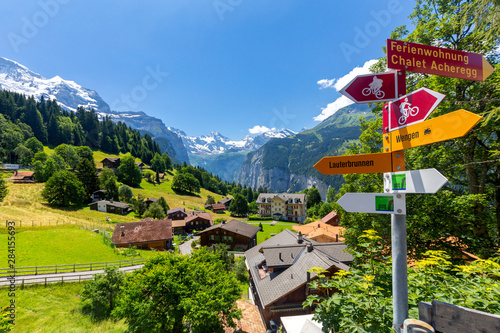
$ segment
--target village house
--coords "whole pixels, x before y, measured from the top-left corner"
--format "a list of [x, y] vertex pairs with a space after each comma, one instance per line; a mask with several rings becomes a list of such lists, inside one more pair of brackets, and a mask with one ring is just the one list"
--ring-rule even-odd
[[208, 212], [193, 211], [188, 213], [188, 215], [185, 220], [184, 231], [187, 233], [191, 233], [195, 230], [199, 231], [208, 228], [213, 224], [211, 216]]
[[146, 198], [148, 199], [144, 200], [144, 204], [145, 204], [148, 209], [150, 205], [155, 202], [159, 202], [157, 201], [160, 199], [156, 198], [152, 197], [154, 198]]
[[106, 190], [101, 190], [103, 189], [99, 190], [98, 190], [92, 193], [92, 202], [96, 202], [98, 201], [105, 200], [106, 198]]
[[211, 208], [214, 213], [224, 213], [225, 209], [226, 211], [226, 206], [223, 204], [213, 204], [212, 203]]
[[199, 233], [200, 239], [200, 244], [203, 246], [211, 246], [215, 244], [223, 243], [227, 245], [230, 250], [246, 250], [252, 248], [257, 244], [256, 236], [260, 228], [256, 226], [235, 220], [229, 221], [214, 225], [204, 230]]
[[302, 234], [304, 236], [320, 243], [343, 242], [344, 239], [343, 236], [345, 230], [343, 227], [330, 225], [323, 222], [312, 222], [305, 225], [296, 225], [292, 226], [292, 229], [298, 232], [300, 231]]
[[349, 265], [353, 260], [353, 256], [345, 251], [346, 245], [342, 243], [330, 243], [322, 244], [306, 238], [287, 229], [282, 232], [245, 252], [246, 265], [250, 276], [250, 297], [258, 307], [265, 324], [269, 327], [271, 319], [275, 323], [279, 323], [282, 316], [288, 316], [303, 315], [312, 313], [312, 309], [308, 307], [304, 308], [302, 304], [309, 294], [319, 293], [309, 287], [308, 282], [316, 278], [315, 274], [306, 271], [314, 267], [321, 267], [327, 271], [327, 277], [340, 270], [348, 271]]
[[299, 222], [304, 222], [307, 217], [307, 198], [306, 194], [273, 193], [260, 193], [257, 199], [259, 217], [270, 217], [276, 220], [281, 220]]
[[171, 209], [167, 211], [167, 218], [173, 220], [184, 220], [187, 216], [187, 214], [184, 208], [176, 207], [178, 208]]
[[120, 163], [120, 158], [115, 158], [105, 157], [101, 162], [103, 166], [103, 168], [106, 167], [115, 170], [119, 167]]
[[151, 249], [164, 250], [171, 249], [173, 236], [171, 220], [156, 220], [147, 218], [137, 222], [125, 223], [117, 223], [116, 225], [111, 239], [116, 247], [129, 247], [136, 246], [137, 248], [146, 250]]
[[223, 199], [218, 202], [218, 204], [222, 204], [224, 205], [226, 210], [228, 210], [231, 202], [234, 199], [227, 197]]
[[337, 212], [338, 211], [333, 211], [329, 213], [321, 219], [321, 222], [334, 226], [339, 226], [340, 217]]
[[35, 171], [17, 171], [17, 169], [11, 177], [6, 179], [8, 181], [13, 181], [13, 183], [34, 183], [35, 181], [34, 175]]
[[131, 206], [129, 204], [118, 202], [111, 200], [100, 200], [102, 201], [97, 201], [90, 204], [89, 205], [91, 210], [98, 210], [96, 211], [111, 213], [116, 214], [125, 215], [132, 211], [133, 210]]

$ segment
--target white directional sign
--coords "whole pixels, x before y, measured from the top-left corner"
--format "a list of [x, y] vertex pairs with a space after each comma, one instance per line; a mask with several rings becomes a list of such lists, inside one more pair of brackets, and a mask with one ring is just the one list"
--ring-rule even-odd
[[338, 200], [338, 204], [348, 212], [350, 212], [384, 214], [389, 214], [406, 215], [406, 207], [405, 194], [400, 194], [392, 193], [394, 194], [370, 193], [347, 193]]
[[448, 179], [435, 169], [431, 168], [432, 169], [427, 169], [407, 171], [388, 173], [384, 173], [384, 189], [386, 193], [435, 193], [448, 182]]

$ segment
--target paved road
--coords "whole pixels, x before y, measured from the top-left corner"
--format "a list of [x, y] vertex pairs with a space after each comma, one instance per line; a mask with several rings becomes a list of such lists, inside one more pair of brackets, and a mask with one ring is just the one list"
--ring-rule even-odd
[[[21, 285], [23, 280], [25, 284], [42, 283], [55, 283], [63, 281], [67, 282], [92, 279], [95, 274], [100, 274], [104, 273], [103, 269], [98, 270], [60, 273], [54, 274], [24, 275], [17, 275], [15, 278], [15, 285]], [[139, 269], [144, 266], [142, 265], [138, 265], [123, 267], [119, 268], [120, 271], [129, 272]], [[5, 277], [0, 277], [0, 286], [6, 286], [11, 284], [11, 281]]]
[[198, 240], [199, 236], [194, 236], [193, 239], [191, 239], [180, 245], [179, 244], [179, 249], [182, 255], [183, 254], [191, 254], [192, 249], [191, 247], [191, 243], [194, 241]]

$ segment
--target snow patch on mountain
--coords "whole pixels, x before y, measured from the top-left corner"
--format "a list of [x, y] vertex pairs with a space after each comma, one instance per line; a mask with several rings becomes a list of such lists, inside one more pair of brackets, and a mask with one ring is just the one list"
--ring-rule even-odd
[[56, 100], [59, 105], [65, 109], [75, 111], [80, 105], [86, 109], [93, 108], [99, 111], [106, 112], [110, 111], [109, 105], [94, 91], [85, 88], [73, 81], [65, 80], [58, 76], [48, 79], [32, 71], [25, 66], [11, 60], [0, 57], [0, 89], [23, 94], [27, 96], [34, 96], [38, 101], [42, 96], [46, 99]]

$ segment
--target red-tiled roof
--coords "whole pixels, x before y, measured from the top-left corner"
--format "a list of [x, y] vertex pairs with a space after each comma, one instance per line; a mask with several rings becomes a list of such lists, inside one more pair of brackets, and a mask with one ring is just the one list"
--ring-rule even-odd
[[112, 238], [112, 242], [115, 244], [131, 244], [167, 240], [172, 239], [172, 220], [162, 220], [144, 219], [138, 222], [124, 223], [117, 223]]
[[333, 211], [329, 213], [321, 219], [321, 222], [327, 223], [329, 221], [334, 218], [338, 215], [337, 212], [338, 211]]
[[225, 205], [223, 204], [213, 204], [212, 207], [213, 210], [218, 210], [222, 209], [225, 210]]

